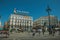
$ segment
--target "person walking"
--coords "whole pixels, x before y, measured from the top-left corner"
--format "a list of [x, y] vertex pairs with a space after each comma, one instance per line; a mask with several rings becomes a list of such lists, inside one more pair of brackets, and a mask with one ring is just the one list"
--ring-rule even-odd
[[48, 26], [48, 29], [49, 35], [52, 35], [52, 25]]
[[52, 28], [52, 36], [54, 36], [55, 32], [55, 25], [53, 25]]
[[43, 25], [42, 28], [42, 32], [44, 36], [45, 30], [44, 26]]
[[35, 36], [36, 30], [34, 27], [32, 31], [33, 31], [32, 37], [33, 36]]
[[41, 32], [42, 31], [40, 27], [38, 30], [39, 36]]
[[48, 28], [49, 35], [53, 34], [52, 33], [52, 29], [50, 28]]

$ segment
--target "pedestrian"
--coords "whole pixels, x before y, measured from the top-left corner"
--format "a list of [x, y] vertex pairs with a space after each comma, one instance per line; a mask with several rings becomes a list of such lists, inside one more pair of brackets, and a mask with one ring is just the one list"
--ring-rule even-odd
[[52, 36], [54, 36], [55, 32], [55, 25], [53, 25], [52, 28]]
[[44, 26], [43, 25], [42, 28], [42, 32], [44, 36], [45, 30]]
[[48, 26], [48, 29], [49, 35], [52, 35], [52, 25]]
[[53, 34], [52, 33], [51, 28], [48, 28], [49, 35]]
[[33, 33], [32, 36], [35, 36], [36, 30], [37, 29], [33, 29]]
[[39, 28], [38, 30], [39, 36], [41, 32], [41, 28]]
[[37, 31], [39, 34], [40, 36], [41, 30], [41, 26], [39, 25], [37, 26], [35, 27], [37, 27]]
[[60, 28], [58, 30], [59, 32], [59, 36], [60, 34]]

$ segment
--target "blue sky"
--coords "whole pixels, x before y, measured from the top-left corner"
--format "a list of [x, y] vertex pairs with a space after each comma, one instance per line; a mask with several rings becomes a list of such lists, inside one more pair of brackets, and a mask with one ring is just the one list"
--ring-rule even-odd
[[49, 7], [50, 6], [52, 10], [50, 14], [53, 15], [57, 16], [60, 20], [60, 0], [0, 0], [0, 15], [3, 17], [1, 19], [3, 25], [4, 23], [4, 22], [8, 20], [9, 15], [13, 13], [14, 8], [18, 9], [16, 10], [21, 10], [30, 12], [29, 15], [33, 17], [34, 20], [42, 16], [47, 16], [48, 15], [46, 11], [47, 6], [49, 3]]

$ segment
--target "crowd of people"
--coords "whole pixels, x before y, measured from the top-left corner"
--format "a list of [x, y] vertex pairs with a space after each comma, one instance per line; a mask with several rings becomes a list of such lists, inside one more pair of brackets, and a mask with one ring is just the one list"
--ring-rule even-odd
[[[39, 36], [42, 31], [43, 36], [46, 31], [45, 26], [41, 26], [40, 28], [40, 26], [36, 26], [36, 28], [33, 28], [33, 34], [32, 34], [34, 37], [37, 32], [39, 33]], [[47, 28], [47, 32], [49, 32], [49, 36], [50, 35], [54, 36], [56, 32], [55, 26], [56, 27], [55, 25], [51, 25], [51, 26]], [[60, 29], [58, 30], [59, 32], [60, 35]]]

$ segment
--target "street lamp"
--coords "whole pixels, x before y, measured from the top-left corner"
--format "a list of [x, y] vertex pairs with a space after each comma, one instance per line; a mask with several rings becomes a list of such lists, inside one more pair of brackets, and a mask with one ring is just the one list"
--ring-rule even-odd
[[50, 16], [51, 8], [48, 6], [50, 5], [48, 5], [46, 10], [48, 14], [49, 25], [50, 27]]
[[0, 18], [1, 20], [1, 15]]
[[1, 15], [0, 18], [1, 20]]
[[0, 17], [0, 27], [1, 25], [1, 15]]

